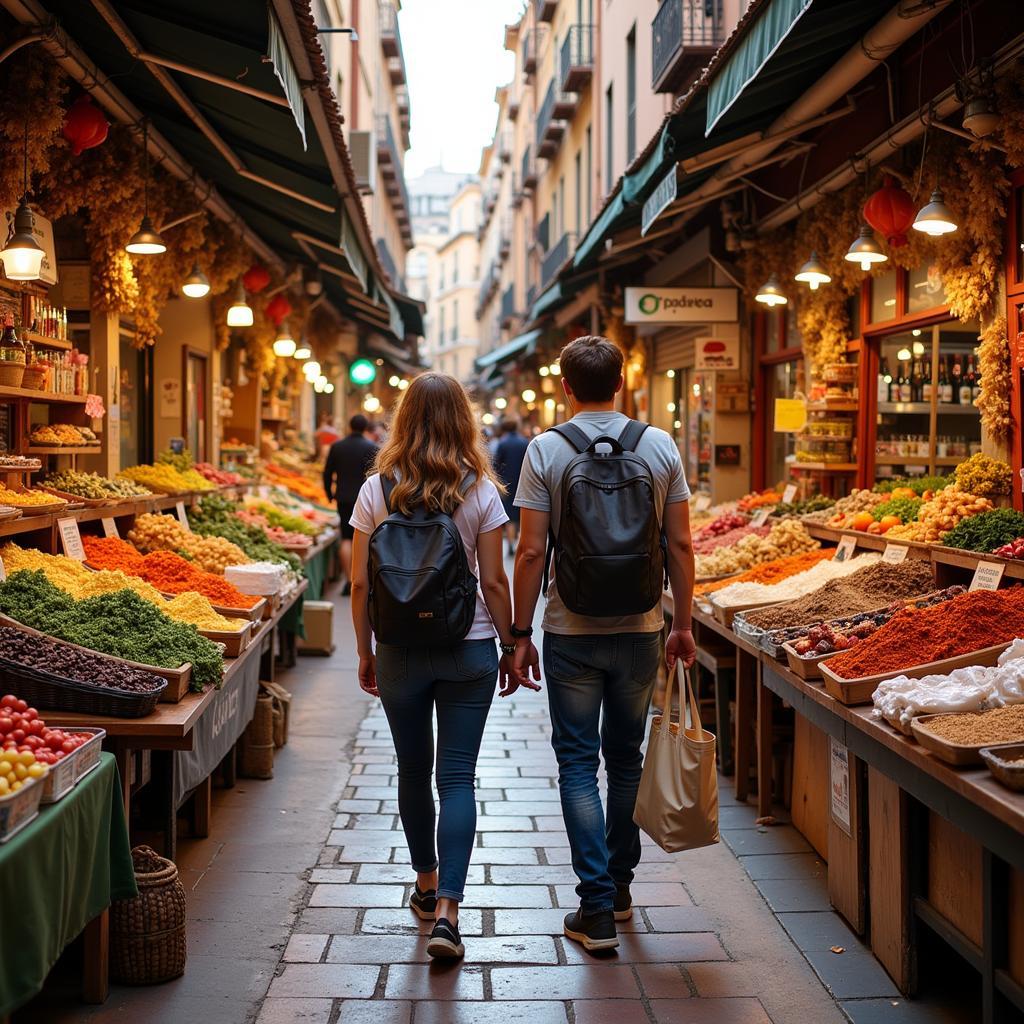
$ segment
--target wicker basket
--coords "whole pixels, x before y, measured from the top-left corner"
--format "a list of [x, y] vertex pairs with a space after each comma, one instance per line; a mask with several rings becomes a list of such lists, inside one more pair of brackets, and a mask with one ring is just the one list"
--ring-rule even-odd
[[245, 777], [261, 779], [269, 779], [273, 777], [274, 740], [273, 717], [273, 698], [268, 694], [261, 694], [257, 700], [253, 718], [242, 735], [239, 745], [239, 774]]
[[32, 390], [43, 390], [47, 372], [46, 365], [32, 365], [24, 368], [24, 373], [21, 384], [21, 387]]
[[12, 361], [2, 361], [0, 364], [0, 386], [17, 388], [22, 386], [25, 369], [25, 364]]
[[273, 698], [273, 740], [276, 748], [280, 748], [287, 744], [290, 710], [292, 694], [277, 683], [262, 682], [261, 686]]
[[111, 909], [110, 923], [111, 943], [110, 973], [113, 979], [122, 984], [141, 985], [155, 984], [178, 978], [184, 973], [186, 958], [186, 905], [184, 889], [179, 879], [176, 865], [171, 861], [161, 857], [146, 845], [131, 850], [139, 894], [133, 899], [113, 902]]

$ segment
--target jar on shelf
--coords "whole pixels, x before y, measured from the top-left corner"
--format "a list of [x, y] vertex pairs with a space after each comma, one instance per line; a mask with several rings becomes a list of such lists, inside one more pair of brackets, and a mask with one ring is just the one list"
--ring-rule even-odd
[[0, 338], [0, 386], [11, 387], [21, 387], [26, 363], [26, 350], [25, 345], [19, 338], [15, 329], [12, 315], [8, 314]]

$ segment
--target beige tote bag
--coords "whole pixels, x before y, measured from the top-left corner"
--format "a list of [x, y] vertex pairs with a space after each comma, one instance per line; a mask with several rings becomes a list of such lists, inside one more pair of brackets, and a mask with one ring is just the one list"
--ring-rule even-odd
[[[634, 815], [634, 822], [668, 853], [703, 847], [719, 842], [717, 773], [715, 763], [716, 737], [702, 728], [694, 687], [689, 682], [682, 663], [678, 661], [675, 673], [669, 673], [664, 701], [665, 714], [653, 717]], [[678, 674], [680, 682], [680, 722], [672, 721], [673, 678]], [[685, 704], [687, 692], [690, 706], [690, 728], [685, 725]]]

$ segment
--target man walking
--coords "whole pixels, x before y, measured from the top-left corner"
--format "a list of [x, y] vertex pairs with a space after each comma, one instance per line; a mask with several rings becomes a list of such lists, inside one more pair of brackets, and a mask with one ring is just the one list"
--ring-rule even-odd
[[514, 555], [520, 527], [520, 511], [514, 501], [518, 488], [523, 464], [529, 442], [520, 431], [518, 421], [513, 418], [506, 418], [501, 424], [502, 436], [496, 447], [493, 461], [495, 470], [507, 490], [502, 502], [509, 520], [506, 526], [506, 536], [509, 556]]
[[[690, 494], [676, 445], [667, 433], [633, 421], [615, 410], [615, 399], [623, 384], [621, 351], [604, 337], [583, 337], [567, 345], [560, 355], [562, 385], [574, 418], [531, 441], [526, 455], [515, 503], [521, 510], [521, 532], [515, 567], [513, 634], [517, 639], [516, 670], [540, 678], [531, 625], [547, 567], [549, 533], [553, 538], [555, 576], [548, 590], [543, 623], [543, 655], [563, 811], [582, 905], [565, 919], [564, 934], [593, 952], [618, 946], [615, 922], [632, 916], [630, 885], [641, 856], [640, 835], [633, 816], [642, 766], [641, 746], [661, 655], [663, 579], [667, 571], [677, 612], [664, 654], [670, 671], [679, 659], [688, 668], [697, 654], [689, 624], [694, 572], [687, 500]], [[606, 814], [598, 790], [599, 754], [603, 754], [608, 778]]]
[[336, 500], [340, 518], [342, 570], [346, 580], [343, 591], [346, 596], [351, 593], [352, 566], [351, 562], [354, 531], [350, 521], [359, 492], [376, 459], [378, 447], [365, 436], [369, 423], [364, 415], [356, 414], [349, 421], [350, 432], [348, 436], [334, 442], [328, 451], [323, 476], [323, 484], [328, 501]]

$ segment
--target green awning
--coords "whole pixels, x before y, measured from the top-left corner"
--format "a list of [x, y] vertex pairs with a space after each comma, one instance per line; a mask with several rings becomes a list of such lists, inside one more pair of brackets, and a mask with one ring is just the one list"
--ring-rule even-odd
[[553, 285], [544, 292], [535, 302], [529, 314], [532, 322], [539, 319], [546, 313], [558, 305], [565, 298], [561, 282], [556, 281]]
[[543, 332], [539, 328], [521, 334], [504, 345], [475, 359], [475, 367], [478, 371], [503, 364], [518, 356], [529, 356], [536, 350], [538, 340]]
[[423, 314], [424, 313], [423, 304], [417, 300], [407, 296], [397, 295], [396, 301], [403, 320], [406, 336], [422, 337], [425, 333]]

